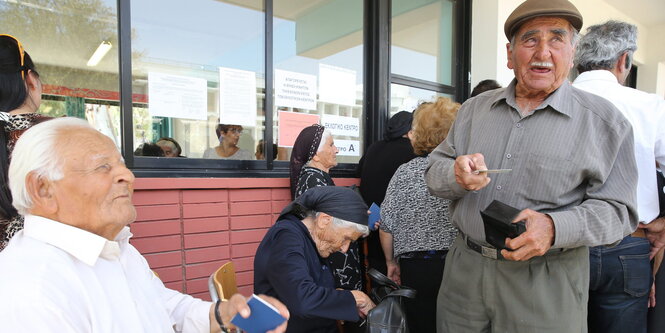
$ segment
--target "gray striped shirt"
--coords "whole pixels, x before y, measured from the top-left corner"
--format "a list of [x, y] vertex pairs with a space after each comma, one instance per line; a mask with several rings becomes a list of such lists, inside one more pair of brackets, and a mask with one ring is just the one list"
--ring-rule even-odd
[[[485, 236], [479, 211], [486, 208], [492, 200], [499, 200], [519, 209], [529, 208], [550, 215], [555, 225], [555, 249], [610, 244], [618, 241], [637, 228], [636, 197], [637, 174], [634, 154], [632, 126], [611, 103], [602, 98], [572, 87], [567, 80], [532, 112], [524, 116], [520, 115], [515, 98], [515, 79], [508, 87], [487, 92], [465, 102], [459, 111], [457, 118], [446, 139], [431, 154], [426, 179], [429, 190], [434, 195], [453, 200], [451, 207], [452, 223], [474, 240], [484, 242]], [[454, 163], [456, 156], [483, 153], [487, 168], [510, 168], [513, 172], [490, 175], [492, 179], [488, 186], [478, 191], [467, 191], [455, 182]]]

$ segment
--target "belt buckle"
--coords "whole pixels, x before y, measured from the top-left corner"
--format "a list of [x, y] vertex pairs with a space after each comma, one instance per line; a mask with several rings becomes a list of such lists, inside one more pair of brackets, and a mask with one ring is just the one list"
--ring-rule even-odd
[[484, 246], [481, 245], [481, 255], [488, 258], [495, 259], [495, 260], [498, 259], [497, 253], [497, 249], [491, 248]]

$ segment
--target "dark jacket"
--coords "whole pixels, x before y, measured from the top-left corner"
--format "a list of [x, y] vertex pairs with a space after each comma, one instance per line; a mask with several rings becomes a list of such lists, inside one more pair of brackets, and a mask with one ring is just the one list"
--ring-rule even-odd
[[[369, 147], [359, 162], [358, 171], [360, 178], [360, 192], [367, 205], [370, 206], [373, 202], [380, 206], [384, 199], [388, 185], [393, 175], [399, 166], [411, 160], [416, 157], [410, 142], [407, 138], [400, 137], [389, 141], [383, 140], [376, 142]], [[379, 242], [378, 232], [373, 232], [366, 239], [368, 246], [368, 258], [371, 266], [386, 274], [384, 254]]]
[[287, 215], [282, 219], [276, 222], [265, 235], [257, 250], [254, 263], [254, 293], [259, 294], [264, 294], [275, 297], [286, 305], [290, 313], [287, 332], [337, 332], [336, 320], [358, 321], [359, 318], [354, 298], [350, 291], [342, 290], [335, 290], [332, 273], [325, 260], [319, 256], [315, 245], [305, 225], [293, 215]]

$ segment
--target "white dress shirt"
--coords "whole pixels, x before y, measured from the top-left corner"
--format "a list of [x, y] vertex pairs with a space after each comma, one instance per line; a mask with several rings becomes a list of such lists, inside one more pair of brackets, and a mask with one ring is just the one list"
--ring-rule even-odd
[[24, 229], [14, 236], [5, 250], [0, 253], [0, 332], [83, 332], [87, 333], [182, 332], [210, 332], [209, 311], [211, 304], [167, 288], [151, 271], [145, 259], [128, 241], [132, 235], [126, 226], [113, 242], [90, 232], [38, 216], [26, 215]]
[[642, 223], [648, 223], [658, 216], [659, 211], [658, 192], [656, 180], [656, 161], [663, 167], [665, 163], [665, 100], [658, 95], [650, 94], [634, 89], [620, 85], [613, 73], [606, 70], [595, 70], [581, 73], [573, 83], [574, 86], [605, 98], [614, 104], [632, 124], [633, 128], [635, 148], [635, 155], [639, 177], [637, 190], [638, 208], [638, 215]]

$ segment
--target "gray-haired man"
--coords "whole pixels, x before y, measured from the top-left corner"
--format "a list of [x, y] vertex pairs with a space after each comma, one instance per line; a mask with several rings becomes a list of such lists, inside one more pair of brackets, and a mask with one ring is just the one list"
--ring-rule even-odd
[[574, 86], [603, 97], [612, 102], [632, 124], [635, 135], [635, 156], [639, 176], [637, 196], [638, 213], [641, 227], [632, 234], [627, 236], [615, 247], [598, 246], [590, 248], [589, 332], [647, 332], [647, 307], [652, 278], [649, 254], [652, 249], [654, 255], [659, 245], [656, 241], [657, 233], [651, 233], [654, 244], [651, 250], [645, 231], [664, 223], [665, 219], [655, 220], [659, 211], [655, 161], [665, 166], [665, 101], [659, 96], [623, 86], [631, 69], [633, 54], [637, 48], [637, 26], [616, 20], [588, 27], [586, 34], [579, 42], [575, 59], [580, 74], [574, 82]]

